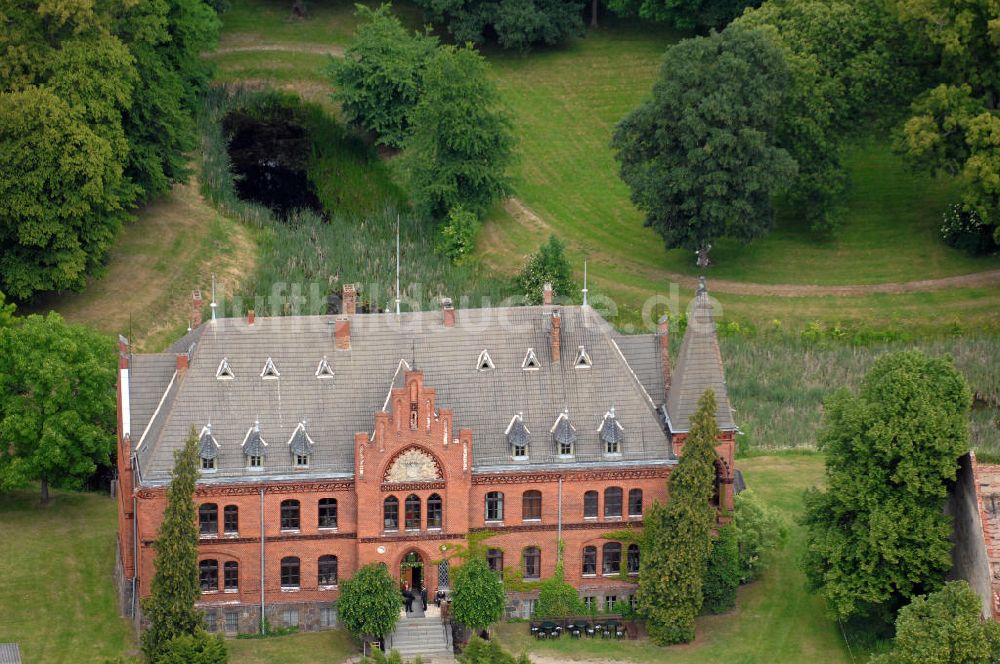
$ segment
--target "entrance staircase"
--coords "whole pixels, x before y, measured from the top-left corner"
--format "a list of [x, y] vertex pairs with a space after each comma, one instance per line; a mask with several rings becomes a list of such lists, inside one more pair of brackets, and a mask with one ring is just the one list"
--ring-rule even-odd
[[451, 664], [455, 662], [449, 626], [445, 625], [435, 612], [428, 612], [432, 615], [416, 616], [412, 613], [398, 621], [395, 630], [388, 640], [387, 649], [397, 650], [406, 662], [420, 656], [425, 664]]

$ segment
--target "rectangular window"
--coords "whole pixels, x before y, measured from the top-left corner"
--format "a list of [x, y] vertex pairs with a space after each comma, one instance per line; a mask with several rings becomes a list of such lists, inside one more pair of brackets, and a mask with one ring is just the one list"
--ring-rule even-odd
[[337, 503], [336, 499], [330, 498], [323, 498], [319, 500], [318, 510], [319, 508], [319, 519], [318, 526], [321, 528], [337, 528]]
[[217, 615], [215, 611], [209, 611], [205, 613], [204, 618], [207, 632], [215, 632], [218, 628], [218, 624]]
[[530, 547], [524, 550], [524, 578], [529, 579], [536, 579], [540, 578], [540, 550], [536, 547]]
[[583, 553], [582, 566], [582, 574], [585, 576], [594, 576], [597, 572], [597, 549], [593, 546], [584, 547]]
[[235, 634], [239, 632], [239, 611], [226, 611], [224, 616], [226, 633]]
[[336, 612], [335, 607], [320, 607], [320, 627], [336, 627]]
[[237, 535], [239, 530], [238, 507], [233, 505], [229, 505], [224, 508], [224, 531], [226, 535]]
[[637, 595], [634, 594], [629, 596], [628, 601], [629, 599], [629, 604], [632, 610], [634, 611], [638, 609]]
[[286, 627], [297, 627], [299, 623], [299, 613], [298, 609], [286, 609], [282, 611], [282, 621]]
[[605, 598], [605, 606], [604, 610], [609, 613], [613, 611], [614, 604], [617, 600], [617, 596], [613, 595], [606, 595]]
[[620, 454], [620, 445], [618, 441], [614, 440], [612, 441], [607, 441], [606, 446], [605, 453], [609, 455], [616, 455]]
[[620, 518], [622, 515], [622, 501], [623, 497], [621, 488], [616, 487], [612, 487], [605, 490], [605, 494], [604, 498], [605, 504], [604, 514], [605, 518]]
[[512, 446], [512, 456], [516, 459], [526, 459], [528, 456], [528, 450], [526, 444], [516, 444]]
[[239, 585], [239, 576], [238, 563], [231, 561], [224, 564], [224, 590], [227, 592], [234, 592], [238, 591]]
[[499, 549], [489, 549], [486, 554], [486, 558], [488, 566], [493, 572], [501, 573], [503, 569], [503, 551]]
[[299, 501], [295, 500], [286, 500], [281, 502], [280, 511], [280, 526], [282, 530], [298, 530], [300, 526], [300, 522]]
[[437, 494], [433, 494], [428, 498], [427, 505], [427, 528], [441, 528], [443, 523], [443, 505], [441, 497]]
[[215, 460], [213, 459], [201, 458], [202, 464], [201, 463], [202, 470], [210, 471], [215, 470]]
[[503, 521], [503, 494], [500, 492], [491, 492], [486, 494], [485, 507], [485, 521]]
[[522, 618], [530, 618], [534, 615], [535, 604], [536, 600], [532, 599], [526, 599], [522, 601], [520, 609]]
[[584, 606], [589, 613], [595, 610], [596, 602], [596, 598], [593, 596], [585, 596], [583, 599]]
[[523, 493], [523, 499], [522, 516], [523, 520], [541, 520], [542, 512], [542, 495], [540, 491], [534, 490]]
[[560, 456], [573, 456], [573, 445], [570, 441], [565, 443], [559, 443], [559, 452]]
[[598, 501], [599, 499], [597, 491], [587, 491], [584, 495], [584, 518], [591, 519], [591, 518], [596, 519], [598, 515]]
[[297, 467], [309, 467], [309, 455], [296, 455], [296, 459], [295, 459]]
[[199, 531], [201, 537], [213, 537], [218, 535], [218, 514], [217, 505], [213, 503], [199, 505], [198, 509]]
[[642, 516], [643, 512], [643, 493], [641, 489], [632, 489], [629, 491], [628, 506], [628, 513], [630, 517]]
[[252, 469], [261, 469], [263, 466], [263, 461], [262, 456], [248, 456], [248, 466]]

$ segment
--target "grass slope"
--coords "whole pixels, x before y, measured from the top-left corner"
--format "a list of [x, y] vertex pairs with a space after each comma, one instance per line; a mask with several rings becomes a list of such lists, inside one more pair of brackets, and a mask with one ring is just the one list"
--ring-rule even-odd
[[613, 642], [587, 639], [573, 640], [568, 638], [541, 642], [530, 639], [525, 623], [502, 625], [498, 634], [505, 647], [516, 653], [524, 651], [555, 661], [598, 659], [602, 661], [647, 663], [698, 664], [709, 662], [727, 662], [733, 664], [769, 664], [773, 662], [821, 662], [828, 664], [852, 661], [835, 622], [826, 616], [821, 600], [805, 591], [805, 577], [796, 564], [804, 546], [804, 529], [792, 522], [801, 511], [801, 494], [804, 489], [822, 483], [823, 461], [821, 455], [805, 454], [763, 457], [741, 460], [738, 464], [753, 490], [782, 514], [789, 526], [789, 538], [784, 548], [774, 555], [771, 566], [760, 581], [740, 589], [737, 609], [727, 614], [698, 618], [696, 642], [687, 645], [659, 648], [645, 641]]
[[130, 624], [118, 616], [117, 600], [112, 581], [115, 553], [116, 512], [113, 500], [104, 495], [53, 491], [50, 506], [39, 508], [37, 491], [33, 489], [0, 496], [0, 642], [19, 642], [24, 662], [55, 664], [80, 664], [103, 661], [135, 650]]
[[337, 664], [358, 653], [360, 649], [347, 632], [340, 630], [304, 633], [266, 639], [236, 639], [227, 641], [231, 661], [235, 664]]

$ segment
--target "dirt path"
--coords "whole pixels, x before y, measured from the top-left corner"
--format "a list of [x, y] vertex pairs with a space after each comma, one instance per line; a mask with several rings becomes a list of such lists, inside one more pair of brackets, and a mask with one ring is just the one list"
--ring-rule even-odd
[[281, 52], [329, 55], [338, 57], [343, 56], [344, 47], [335, 45], [323, 44], [295, 43], [255, 43], [241, 39], [237, 36], [224, 42], [212, 52], [204, 53], [203, 57], [210, 58], [216, 55], [222, 55], [231, 53], [254, 52], [265, 52], [274, 51]]
[[137, 211], [137, 219], [125, 227], [109, 254], [107, 267], [101, 277], [91, 279], [82, 292], [49, 296], [25, 308], [26, 312], [57, 311], [70, 322], [86, 324], [106, 333], [131, 333], [137, 349], [155, 352], [175, 339], [183, 330], [191, 315], [191, 291], [196, 288], [205, 291], [210, 287], [212, 273], [227, 292], [234, 292], [243, 278], [255, 270], [257, 249], [246, 228], [221, 215], [204, 200], [197, 188], [197, 175], [193, 173], [189, 183], [176, 185], [170, 194]]
[[[876, 293], [887, 294], [896, 294], [933, 291], [952, 288], [1000, 286], [1000, 269], [950, 277], [904, 282], [891, 282], [867, 285], [826, 286], [802, 284], [764, 284], [711, 278], [711, 291], [737, 295], [791, 297], [825, 296], [848, 297], [864, 296]], [[518, 223], [546, 233], [552, 231], [549, 224], [517, 198], [511, 198], [504, 202], [504, 208]], [[659, 275], [684, 287], [695, 288], [698, 282], [697, 277], [666, 271], [658, 271]]]

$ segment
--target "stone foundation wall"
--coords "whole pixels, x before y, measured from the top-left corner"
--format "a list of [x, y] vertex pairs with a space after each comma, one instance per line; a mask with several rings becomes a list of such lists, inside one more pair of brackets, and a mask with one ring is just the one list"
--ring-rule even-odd
[[992, 617], [992, 586], [989, 560], [984, 534], [983, 522], [976, 478], [974, 453], [970, 452], [962, 457], [954, 489], [946, 505], [946, 511], [953, 519], [953, 568], [949, 575], [949, 579], [965, 579], [982, 600], [982, 615], [987, 618]]

